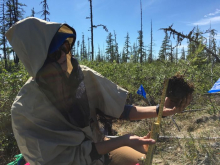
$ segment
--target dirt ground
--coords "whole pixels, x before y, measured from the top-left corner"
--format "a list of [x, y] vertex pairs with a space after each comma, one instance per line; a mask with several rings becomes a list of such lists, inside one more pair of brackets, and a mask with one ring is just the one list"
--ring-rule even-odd
[[[153, 160], [153, 165], [220, 165], [220, 111], [217, 111], [216, 114], [210, 114], [210, 110], [206, 106], [207, 110], [189, 111], [175, 115], [175, 116], [162, 119], [161, 127], [160, 136], [156, 144], [156, 148]], [[116, 135], [123, 135], [128, 133], [135, 134], [141, 136], [145, 136], [151, 129], [151, 124], [155, 121], [152, 119], [147, 119], [143, 120], [131, 122], [127, 121], [115, 121], [112, 128], [116, 130]]]

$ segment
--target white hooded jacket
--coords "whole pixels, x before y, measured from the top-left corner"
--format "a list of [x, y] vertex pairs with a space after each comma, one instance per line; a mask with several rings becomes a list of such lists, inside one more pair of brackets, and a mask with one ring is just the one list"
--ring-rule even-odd
[[[31, 77], [22, 88], [15, 99], [11, 111], [13, 132], [20, 150], [26, 160], [32, 165], [84, 165], [92, 164], [90, 154], [92, 147], [92, 142], [96, 142], [100, 141], [100, 136], [97, 132], [96, 108], [100, 109], [104, 113], [113, 117], [119, 118], [123, 111], [124, 106], [127, 94], [127, 91], [121, 88], [86, 66], [81, 66], [84, 76], [84, 81], [87, 93], [89, 104], [91, 117], [96, 122], [84, 128], [80, 128], [68, 122], [56, 108], [48, 99], [44, 93], [40, 90], [38, 85], [34, 79], [39, 70], [43, 65], [47, 57], [49, 46], [56, 32], [73, 33], [69, 26], [64, 24], [49, 22], [31, 17], [18, 22], [10, 28], [6, 34], [6, 36], [20, 60], [24, 65]], [[85, 137], [90, 140], [84, 141]]]

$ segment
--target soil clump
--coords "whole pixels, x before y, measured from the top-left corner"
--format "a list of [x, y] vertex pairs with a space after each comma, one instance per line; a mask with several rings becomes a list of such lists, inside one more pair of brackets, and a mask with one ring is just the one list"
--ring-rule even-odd
[[182, 100], [187, 98], [188, 95], [193, 93], [194, 89], [194, 87], [193, 83], [190, 82], [185, 80], [183, 75], [177, 74], [174, 76], [173, 76], [170, 78], [169, 79], [168, 85], [166, 93], [166, 97], [169, 97], [172, 101], [177, 103], [180, 104]]

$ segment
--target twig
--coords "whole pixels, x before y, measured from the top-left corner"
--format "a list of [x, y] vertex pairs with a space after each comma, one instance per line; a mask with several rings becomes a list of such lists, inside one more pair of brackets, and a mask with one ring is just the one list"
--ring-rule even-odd
[[190, 112], [199, 111], [208, 110], [206, 109], [193, 109], [189, 110], [185, 110], [180, 113]]
[[180, 133], [180, 128], [179, 127], [175, 121], [172, 115], [171, 118], [173, 122], [177, 128]]
[[213, 107], [214, 111], [214, 114], [216, 114], [216, 109], [211, 99], [211, 97], [209, 97], [210, 102], [212, 107]]
[[[159, 136], [159, 139], [192, 139], [191, 137], [186, 137], [172, 136]], [[199, 137], [194, 137], [193, 139], [198, 140], [216, 140], [220, 139], [220, 137], [203, 137], [197, 138]], [[118, 136], [105, 136], [108, 138], [116, 138], [120, 136]]]
[[199, 165], [202, 165], [208, 158], [207, 154], [206, 153], [205, 158]]
[[147, 104], [151, 106], [151, 104], [147, 96], [145, 100], [145, 97], [144, 100]]
[[[191, 137], [186, 137], [172, 136], [159, 136], [159, 139], [192, 139]], [[197, 138], [199, 137], [194, 137], [193, 139], [198, 140], [216, 140], [220, 139], [220, 137], [201, 137]]]

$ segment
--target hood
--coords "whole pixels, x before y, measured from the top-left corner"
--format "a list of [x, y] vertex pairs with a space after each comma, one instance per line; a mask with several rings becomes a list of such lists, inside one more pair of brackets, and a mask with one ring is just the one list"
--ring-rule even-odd
[[[47, 57], [50, 45], [55, 35], [58, 32], [70, 34], [75, 34], [75, 37], [76, 35], [75, 30], [68, 25], [66, 24], [57, 23], [53, 22], [48, 22], [34, 17], [31, 17], [24, 19], [16, 23], [7, 31], [6, 36], [9, 42], [22, 63], [23, 63], [29, 74], [33, 77], [35, 77], [40, 68], [42, 67]], [[71, 46], [72, 47], [75, 41], [76, 37], [71, 38], [68, 38], [69, 41]]]

